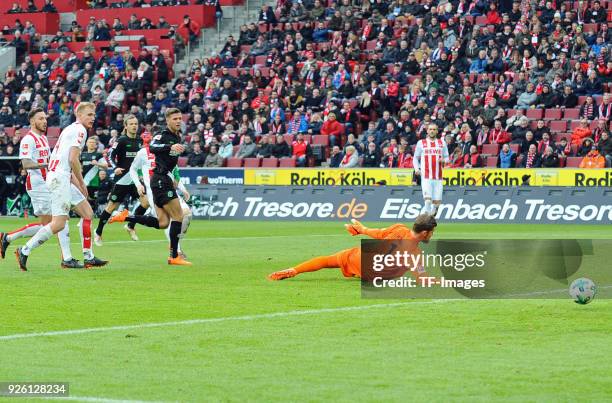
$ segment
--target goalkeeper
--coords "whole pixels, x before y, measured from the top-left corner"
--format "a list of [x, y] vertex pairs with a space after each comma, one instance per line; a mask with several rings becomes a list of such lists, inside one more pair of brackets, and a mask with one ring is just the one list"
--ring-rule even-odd
[[[366, 228], [358, 220], [352, 220], [352, 224], [344, 224], [347, 230], [352, 236], [361, 235], [365, 235], [375, 239], [402, 240], [414, 241], [414, 248], [416, 253], [419, 253], [418, 244], [421, 242], [428, 242], [433, 235], [437, 223], [434, 217], [428, 214], [421, 214], [416, 219], [411, 230], [403, 224], [396, 224], [387, 228], [379, 229]], [[320, 256], [307, 261], [288, 269], [271, 273], [268, 278], [274, 281], [282, 280], [293, 277], [303, 273], [316, 271], [328, 268], [339, 268], [345, 277], [356, 277], [361, 278], [361, 251], [360, 247], [343, 250], [330, 256]], [[424, 275], [424, 273], [418, 273], [418, 277]], [[417, 274], [414, 270], [412, 273]]]

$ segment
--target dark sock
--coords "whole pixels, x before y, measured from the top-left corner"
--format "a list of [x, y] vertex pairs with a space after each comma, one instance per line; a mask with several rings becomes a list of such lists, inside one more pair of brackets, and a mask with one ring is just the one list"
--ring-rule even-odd
[[100, 217], [98, 226], [95, 232], [99, 236], [101, 236], [103, 231], [104, 227], [110, 218], [111, 217], [111, 213], [109, 213], [105, 210], [104, 210], [101, 215]]
[[[135, 209], [134, 216], [141, 216], [145, 214], [146, 213], [146, 209], [140, 205]], [[130, 229], [134, 229], [136, 225], [136, 223], [132, 222], [130, 222], [127, 224]]]
[[154, 228], [159, 229], [159, 223], [158, 219], [152, 216], [144, 215], [141, 215], [137, 216], [129, 216], [125, 219], [130, 223], [138, 224]]
[[171, 257], [175, 259], [178, 255], [178, 251], [179, 237], [181, 230], [182, 223], [177, 221], [171, 221], [169, 235], [170, 239]]

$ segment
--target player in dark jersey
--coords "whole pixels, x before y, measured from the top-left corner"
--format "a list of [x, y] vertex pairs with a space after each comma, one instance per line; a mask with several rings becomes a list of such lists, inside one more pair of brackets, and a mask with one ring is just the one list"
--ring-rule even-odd
[[191, 263], [185, 260], [178, 252], [179, 237], [182, 228], [183, 212], [176, 190], [175, 184], [170, 174], [177, 165], [179, 156], [185, 151], [185, 147], [181, 144], [181, 137], [180, 133], [182, 118], [180, 110], [170, 107], [165, 113], [167, 128], [160, 133], [154, 136], [149, 148], [150, 152], [155, 155], [155, 166], [150, 181], [157, 218], [152, 216], [136, 215], [128, 217], [128, 212], [124, 211], [112, 218], [109, 222], [132, 222], [156, 228], [163, 229], [170, 227], [169, 232], [171, 256], [167, 259], [169, 265], [191, 265]]
[[102, 153], [98, 152], [98, 141], [96, 137], [89, 137], [86, 143], [86, 150], [81, 153], [82, 172], [88, 192], [88, 196], [91, 204], [95, 212], [96, 210], [97, 203], [95, 203], [97, 191], [100, 183], [99, 172], [108, 168], [108, 165]]
[[[115, 166], [114, 172], [115, 176], [115, 182], [109, 197], [107, 205], [100, 217], [99, 223], [95, 233], [94, 241], [97, 246], [101, 246], [104, 227], [113, 213], [128, 196], [134, 199], [139, 199], [140, 197], [129, 173], [130, 166], [141, 146], [141, 141], [137, 135], [139, 123], [137, 118], [133, 115], [127, 115], [124, 120], [124, 128], [122, 136], [120, 136], [115, 147], [111, 153], [110, 160]], [[138, 240], [133, 224], [125, 227], [133, 240]], [[147, 210], [140, 204], [136, 210], [136, 214], [144, 214]]]

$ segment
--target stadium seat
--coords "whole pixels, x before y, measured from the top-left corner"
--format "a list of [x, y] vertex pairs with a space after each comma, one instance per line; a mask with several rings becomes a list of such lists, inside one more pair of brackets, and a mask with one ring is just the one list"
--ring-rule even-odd
[[59, 127], [48, 127], [47, 130], [47, 137], [51, 138], [52, 137], [59, 137], [59, 136], [61, 132], [61, 128]]
[[284, 134], [283, 136], [287, 144], [291, 145], [294, 140], [294, 136], [291, 134]]
[[565, 109], [564, 112], [564, 119], [571, 120], [575, 119], [579, 119], [579, 117], [580, 109], [574, 108], [570, 109]]
[[487, 155], [498, 155], [499, 153], [499, 145], [497, 144], [484, 144], [482, 148], [482, 154]]
[[319, 145], [328, 146], [329, 144], [329, 136], [327, 135], [314, 135], [312, 141], [312, 145]]
[[518, 144], [510, 144], [510, 149], [514, 152], [518, 154], [520, 149], [520, 145]]
[[580, 121], [571, 121], [570, 124], [569, 130], [573, 132], [574, 130], [580, 126]]
[[486, 167], [493, 167], [493, 168], [497, 167], [498, 158], [499, 157], [490, 155], [490, 156], [487, 157], [486, 163]]
[[279, 167], [284, 168], [292, 168], [296, 166], [295, 159], [291, 158], [284, 158], [280, 159]]
[[264, 168], [277, 168], [278, 166], [278, 159], [275, 157], [274, 157], [263, 158], [261, 167]]
[[566, 162], [566, 167], [569, 168], [578, 168], [583, 158], [584, 157], [567, 157]]
[[557, 120], [550, 122], [550, 128], [551, 132], [555, 133], [556, 132], [564, 132], [567, 128], [567, 122], [563, 120]]
[[559, 109], [545, 109], [544, 119], [549, 120], [557, 120], [562, 118], [562, 111]]
[[227, 167], [230, 168], [238, 168], [242, 167], [243, 161], [243, 159], [241, 158], [228, 158], [227, 161]]
[[541, 109], [528, 109], [526, 113], [527, 118], [532, 119], [541, 119], [543, 116], [543, 110]]
[[244, 167], [247, 168], [259, 168], [261, 164], [261, 159], [259, 158], [245, 158], [244, 161]]
[[560, 142], [562, 138], [565, 138], [568, 142], [568, 144], [571, 140], [571, 134], [569, 133], [559, 133], [555, 135], [554, 140], [558, 142]]

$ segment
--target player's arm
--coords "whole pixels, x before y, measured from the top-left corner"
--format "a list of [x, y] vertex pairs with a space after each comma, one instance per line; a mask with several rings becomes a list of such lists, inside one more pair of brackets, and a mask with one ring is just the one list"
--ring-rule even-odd
[[82, 174], [82, 167], [80, 161], [81, 148], [78, 146], [74, 146], [70, 148], [69, 158], [69, 162], [72, 172], [72, 176], [76, 186], [77, 186], [83, 195], [87, 195], [88, 193]]
[[396, 231], [401, 227], [405, 227], [400, 224], [396, 224], [386, 228], [377, 229], [373, 228], [367, 228], [357, 220], [353, 219], [350, 224], [346, 224], [345, 226], [347, 230], [350, 234], [354, 236], [359, 235], [365, 235], [375, 239], [388, 239], [389, 236]]
[[418, 141], [415, 150], [413, 158], [413, 162], [415, 173], [416, 175], [420, 175], [420, 165], [422, 153], [423, 152], [422, 147], [421, 141]]
[[450, 157], [447, 144], [444, 141], [443, 146], [443, 151], [442, 155], [444, 163], [446, 164], [450, 163]]
[[35, 148], [35, 144], [31, 140], [31, 136], [27, 136], [21, 141], [19, 155], [21, 162], [23, 168], [27, 170], [41, 169], [47, 167], [47, 164], [40, 164], [35, 161], [33, 153]]
[[119, 139], [115, 148], [111, 152], [111, 161], [113, 161], [115, 165], [114, 174], [116, 175], [120, 175], [123, 173], [124, 169], [120, 167], [126, 155], [125, 145], [125, 141], [123, 139]]
[[176, 187], [182, 194], [184, 200], [187, 201], [190, 199], [190, 194], [184, 185], [181, 181], [179, 169], [178, 167], [175, 167], [172, 172], [173, 179]]
[[108, 164], [106, 160], [107, 159], [103, 157], [105, 156], [102, 156], [97, 160], [96, 165], [101, 169], [106, 169], [108, 168]]
[[178, 143], [172, 144], [168, 144], [164, 142], [163, 135], [155, 135], [149, 146], [150, 152], [156, 155], [159, 154], [167, 154], [173, 152], [179, 155], [183, 153], [186, 147]]

